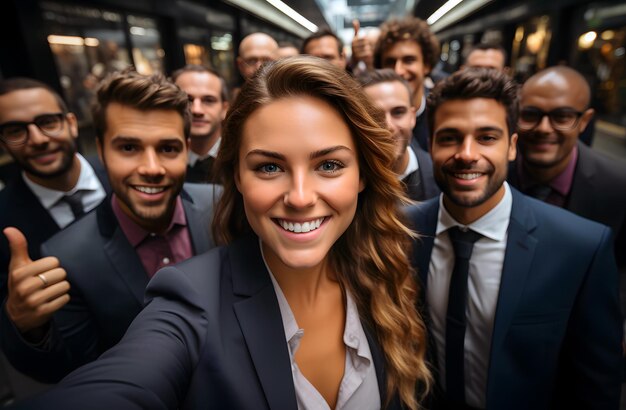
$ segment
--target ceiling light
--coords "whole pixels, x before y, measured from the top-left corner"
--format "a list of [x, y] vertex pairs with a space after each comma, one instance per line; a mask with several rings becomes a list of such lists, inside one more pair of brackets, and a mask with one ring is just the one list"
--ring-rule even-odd
[[318, 28], [316, 25], [291, 8], [280, 0], [265, 0], [270, 4], [282, 12], [286, 15], [294, 20], [312, 32], [317, 32]]
[[427, 24], [432, 25], [433, 24], [450, 11], [450, 10], [463, 1], [464, 0], [449, 0], [437, 10], [427, 19]]

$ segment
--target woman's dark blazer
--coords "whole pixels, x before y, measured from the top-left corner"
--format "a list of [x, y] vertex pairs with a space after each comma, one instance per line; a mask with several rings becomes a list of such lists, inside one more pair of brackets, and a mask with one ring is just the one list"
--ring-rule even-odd
[[[226, 247], [220, 247], [170, 268], [159, 271], [147, 287], [147, 305], [135, 320], [120, 343], [97, 360], [73, 372], [54, 389], [19, 408], [110, 409], [275, 409], [297, 409], [289, 355], [279, 307], [272, 283], [261, 256], [257, 237], [251, 235]], [[384, 358], [372, 333], [365, 329], [374, 360], [382, 401], [385, 390]], [[389, 408], [401, 409], [395, 396]]]

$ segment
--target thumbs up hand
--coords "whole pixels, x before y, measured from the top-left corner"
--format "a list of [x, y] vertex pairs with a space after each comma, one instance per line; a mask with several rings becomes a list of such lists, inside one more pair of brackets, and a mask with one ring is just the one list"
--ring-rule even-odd
[[58, 259], [54, 257], [48, 257], [33, 261], [28, 254], [28, 247], [26, 238], [17, 228], [8, 227], [3, 232], [9, 243], [11, 254], [8, 277], [8, 295], [6, 303], [6, 309], [9, 318], [23, 335], [36, 330], [40, 330], [46, 326], [54, 313], [68, 302], [70, 298], [68, 294], [70, 286], [66, 279], [66, 271], [60, 267]]
[[[358, 65], [365, 65], [364, 69], [370, 70], [373, 69], [373, 48], [369, 40], [364, 36], [359, 37], [360, 23], [358, 19], [354, 19], [352, 22], [355, 34], [351, 44], [352, 50], [352, 67], [356, 67]], [[359, 64], [361, 62], [364, 64]]]

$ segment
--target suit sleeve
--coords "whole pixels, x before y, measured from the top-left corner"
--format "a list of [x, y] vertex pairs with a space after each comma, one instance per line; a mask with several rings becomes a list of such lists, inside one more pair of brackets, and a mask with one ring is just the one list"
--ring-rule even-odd
[[[49, 329], [45, 339], [42, 343], [35, 345], [26, 341], [8, 317], [4, 305], [0, 317], [0, 328], [2, 332], [1, 342], [8, 359], [17, 370], [41, 382], [48, 383], [56, 383], [73, 370], [82, 365], [97, 358], [100, 352], [98, 345], [98, 334], [93, 319], [81, 295], [74, 289], [70, 289], [70, 301], [60, 310], [55, 313], [50, 323]], [[50, 254], [44, 243], [41, 248], [42, 258]]]
[[148, 304], [135, 319], [120, 343], [103, 354], [99, 359], [80, 368], [69, 375], [55, 388], [40, 396], [17, 407], [21, 409], [58, 408], [69, 409], [176, 409], [185, 398], [192, 373], [198, 361], [199, 353], [204, 342], [208, 323], [203, 305], [206, 295], [203, 288], [174, 266], [158, 272], [148, 286], [147, 293]]
[[568, 385], [558, 386], [562, 391], [561, 396], [573, 401], [562, 408], [618, 409], [619, 405], [622, 374], [622, 351], [621, 347], [622, 331], [618, 291], [618, 274], [614, 257], [610, 229], [605, 227], [586, 277], [578, 296], [576, 304], [569, 322], [566, 346], [563, 351], [564, 355], [561, 380], [568, 380]]

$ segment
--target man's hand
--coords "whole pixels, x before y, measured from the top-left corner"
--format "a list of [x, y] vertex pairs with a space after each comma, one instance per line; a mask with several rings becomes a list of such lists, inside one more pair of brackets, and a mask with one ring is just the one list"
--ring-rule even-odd
[[373, 48], [370, 42], [367, 38], [363, 36], [359, 38], [358, 33], [360, 29], [360, 23], [358, 19], [354, 19], [352, 22], [354, 30], [354, 37], [351, 44], [352, 50], [352, 66], [356, 67], [359, 62], [363, 62], [367, 70], [373, 69]]
[[60, 267], [58, 259], [54, 257], [46, 257], [32, 262], [28, 253], [27, 241], [23, 234], [16, 228], [8, 227], [3, 232], [9, 243], [11, 254], [8, 277], [8, 295], [6, 303], [6, 310], [9, 318], [23, 335], [45, 327], [51, 319], [52, 315], [70, 300], [68, 293], [70, 286], [66, 279], [66, 271]]

